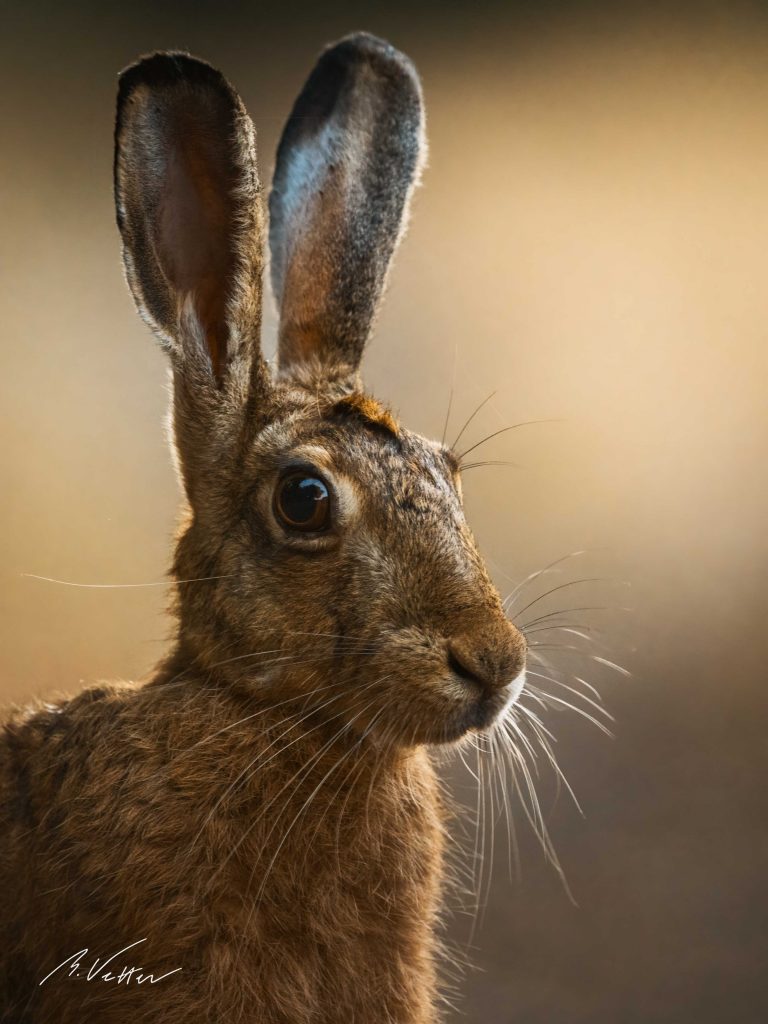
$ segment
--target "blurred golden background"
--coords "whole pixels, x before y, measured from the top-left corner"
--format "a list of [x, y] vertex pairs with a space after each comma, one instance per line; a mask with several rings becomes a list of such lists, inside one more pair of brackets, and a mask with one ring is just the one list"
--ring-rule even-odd
[[[222, 68], [241, 93], [257, 126], [263, 179], [269, 182], [277, 136], [320, 46], [358, 27], [383, 35], [412, 56], [423, 76], [432, 156], [366, 364], [367, 384], [416, 430], [440, 436], [452, 388], [451, 437], [481, 400], [497, 391], [464, 435], [473, 441], [511, 422], [550, 420], [488, 441], [482, 456], [518, 464], [473, 469], [465, 480], [469, 517], [503, 592], [562, 555], [587, 550], [526, 586], [518, 608], [560, 584], [585, 578], [541, 600], [527, 614], [596, 605], [561, 621], [597, 630], [594, 652], [629, 668], [628, 679], [589, 659], [590, 646], [572, 634], [544, 633], [553, 664], [597, 684], [616, 719], [612, 741], [574, 713], [548, 714], [560, 762], [585, 811], [585, 821], [541, 769], [545, 818], [578, 907], [573, 905], [521, 820], [521, 879], [508, 878], [505, 824], [497, 824], [493, 873], [480, 922], [472, 933], [472, 900], [450, 920], [451, 941], [481, 969], [465, 973], [451, 1018], [495, 1024], [756, 1024], [768, 1018], [765, 960], [765, 753], [768, 374], [766, 259], [768, 220], [768, 9], [758, 4], [650, 5], [281, 3], [277, 12], [244, 3], [139, 3], [118, 7], [94, 3], [3, 3], [0, 177], [0, 405], [2, 482], [0, 699], [6, 703], [108, 677], [137, 678], [153, 666], [167, 636], [166, 587], [91, 590], [35, 581], [28, 573], [81, 582], [142, 583], [164, 579], [178, 496], [162, 429], [166, 403], [164, 359], [135, 314], [122, 276], [111, 194], [112, 123], [116, 72], [139, 54], [157, 48], [186, 48]], [[456, 783], [471, 826], [475, 797], [463, 776]], [[269, 308], [265, 347], [274, 350], [274, 313]]]

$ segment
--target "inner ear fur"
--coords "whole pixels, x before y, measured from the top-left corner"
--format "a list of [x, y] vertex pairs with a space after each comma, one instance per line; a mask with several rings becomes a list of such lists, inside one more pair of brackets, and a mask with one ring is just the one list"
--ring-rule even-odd
[[[184, 53], [157, 53], [143, 59], [121, 73], [118, 92], [114, 172], [116, 207], [127, 277], [140, 313], [172, 353], [184, 354], [184, 348], [202, 340], [214, 377], [220, 381], [229, 362], [245, 340], [257, 347], [260, 324], [263, 219], [255, 155], [255, 134], [238, 94], [215, 68]], [[182, 330], [182, 309], [186, 320], [193, 314], [199, 329], [189, 333]]]
[[424, 119], [419, 77], [409, 59], [386, 42], [364, 33], [345, 38], [322, 54], [293, 107], [278, 148], [276, 170], [269, 203], [272, 286], [280, 316], [278, 356], [281, 369], [293, 372], [308, 364], [356, 370], [370, 333], [391, 261], [406, 220], [409, 199], [425, 156]]

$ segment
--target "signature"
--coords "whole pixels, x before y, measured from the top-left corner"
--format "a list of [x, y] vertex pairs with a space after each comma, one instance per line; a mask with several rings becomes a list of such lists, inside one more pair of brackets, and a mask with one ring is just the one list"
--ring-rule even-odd
[[[114, 973], [117, 969], [117, 964], [111, 969], [106, 968], [122, 954], [146, 941], [146, 937], [132, 943], [103, 960], [96, 957], [84, 976], [86, 981], [116, 982], [128, 984], [132, 979], [138, 984], [148, 983], [155, 984], [182, 970], [180, 966], [157, 977], [140, 966], [123, 966], [119, 973]], [[70, 968], [66, 972], [69, 977], [82, 978], [84, 968], [82, 961], [90, 951], [86, 948], [69, 956], [45, 976], [38, 984], [42, 985], [57, 972]]]

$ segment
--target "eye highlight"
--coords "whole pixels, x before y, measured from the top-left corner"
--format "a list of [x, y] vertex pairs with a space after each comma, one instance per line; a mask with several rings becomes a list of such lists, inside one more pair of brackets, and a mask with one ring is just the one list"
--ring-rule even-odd
[[276, 520], [287, 530], [303, 533], [318, 533], [329, 529], [331, 518], [331, 501], [329, 487], [319, 476], [307, 470], [294, 470], [283, 476], [278, 482], [274, 494], [273, 509]]

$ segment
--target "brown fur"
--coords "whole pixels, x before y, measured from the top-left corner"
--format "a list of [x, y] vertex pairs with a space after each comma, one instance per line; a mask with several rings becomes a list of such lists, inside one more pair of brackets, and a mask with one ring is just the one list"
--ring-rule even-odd
[[[337, 349], [330, 335], [298, 362], [295, 347], [272, 378], [258, 348], [261, 221], [250, 124], [233, 90], [210, 68], [182, 55], [154, 55], [124, 73], [119, 100], [116, 169], [117, 199], [128, 277], [139, 307], [169, 349], [174, 381], [174, 438], [188, 505], [174, 560], [178, 628], [172, 652], [146, 685], [109, 685], [11, 716], [0, 740], [0, 1020], [19, 1022], [318, 1024], [426, 1024], [437, 1019], [437, 939], [445, 816], [427, 749], [489, 725], [504, 708], [524, 660], [524, 641], [507, 619], [464, 520], [453, 453], [404, 429], [358, 385], [357, 365], [371, 323], [371, 308], [352, 305]], [[198, 141], [196, 181], [215, 182], [215, 167], [228, 166], [240, 184], [210, 198], [208, 209], [231, 209], [225, 233], [218, 217], [192, 215], [206, 252], [231, 254], [209, 262], [199, 277], [185, 254], [173, 182], [180, 123]], [[290, 534], [275, 518], [272, 495], [283, 470], [296, 462], [325, 477], [333, 494], [333, 529], [319, 536]], [[376, 188], [369, 195], [370, 252], [356, 248], [372, 275], [371, 303], [380, 294], [418, 163], [408, 148], [389, 147], [388, 173], [402, 199], [382, 238]], [[356, 74], [357, 89], [378, 89], [383, 65], [390, 100], [401, 82], [411, 105], [414, 73], [389, 46], [364, 35], [340, 43], [342, 59], [374, 60], [376, 75]], [[81, 971], [142, 938], [147, 942], [119, 957], [113, 966], [139, 965], [156, 975], [183, 968], [153, 985], [69, 977], [65, 969], [38, 984], [58, 964], [84, 948]], [[342, 260], [347, 215], [361, 231], [360, 208], [345, 213], [335, 198], [321, 220], [338, 224], [324, 259]], [[379, 147], [393, 120], [375, 121], [382, 104], [357, 96], [375, 122], [348, 142], [360, 157], [366, 144]], [[209, 110], [222, 102], [229, 126], [210, 169]], [[275, 242], [289, 252], [312, 232], [292, 218], [299, 235]], [[337, 292], [317, 316], [323, 325], [337, 305]], [[151, 217], [160, 195], [169, 217]]]

